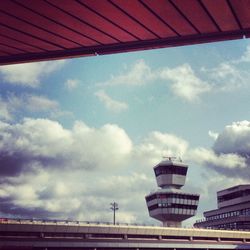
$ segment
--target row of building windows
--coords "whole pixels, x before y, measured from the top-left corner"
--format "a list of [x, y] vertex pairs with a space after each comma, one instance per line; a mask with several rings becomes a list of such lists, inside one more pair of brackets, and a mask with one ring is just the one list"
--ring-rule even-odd
[[223, 195], [218, 197], [218, 202], [223, 202], [229, 200], [231, 200], [237, 198], [246, 196], [250, 195], [250, 189], [245, 189], [247, 190], [238, 191], [228, 194]]
[[187, 167], [181, 166], [174, 166], [170, 165], [172, 166], [159, 166], [154, 169], [154, 170], [156, 177], [160, 175], [167, 174], [173, 174], [182, 175], [186, 176], [187, 172]]
[[224, 213], [212, 216], [206, 217], [207, 222], [208, 221], [221, 219], [235, 216], [241, 216], [250, 215], [250, 208], [248, 208], [240, 210]]
[[197, 210], [197, 205], [193, 205], [177, 204], [159, 203], [160, 204], [155, 204], [151, 206], [148, 207], [149, 210], [152, 210], [160, 208], [171, 208], [186, 209]]
[[243, 222], [238, 222], [226, 223], [214, 226], [208, 226], [205, 228], [214, 229], [250, 229], [250, 221], [245, 221]]
[[173, 198], [169, 198], [167, 199], [163, 199], [159, 200], [158, 198], [158, 200], [156, 199], [151, 202], [146, 203], [149, 205], [151, 205], [156, 203], [161, 204], [176, 204], [193, 205], [198, 205], [198, 200], [182, 199]]
[[177, 193], [165, 193], [163, 194], [153, 194], [150, 196], [146, 197], [146, 201], [148, 202], [152, 200], [158, 199], [162, 200], [163, 199], [168, 199], [170, 198], [175, 199], [192, 200], [198, 201], [199, 199], [199, 195], [193, 195]]

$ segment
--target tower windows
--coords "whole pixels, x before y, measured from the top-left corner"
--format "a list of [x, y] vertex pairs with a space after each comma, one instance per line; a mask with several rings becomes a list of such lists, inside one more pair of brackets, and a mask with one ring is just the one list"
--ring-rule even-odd
[[186, 176], [187, 172], [187, 167], [185, 166], [175, 166], [171, 165], [166, 168], [166, 166], [162, 166], [160, 165], [154, 169], [155, 175], [156, 177], [160, 175], [173, 174]]

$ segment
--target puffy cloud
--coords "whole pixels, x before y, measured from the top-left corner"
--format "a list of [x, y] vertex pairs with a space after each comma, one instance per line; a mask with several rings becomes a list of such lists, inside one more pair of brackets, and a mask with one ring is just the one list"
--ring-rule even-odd
[[98, 129], [91, 128], [81, 122], [76, 122], [72, 130], [64, 129], [59, 123], [46, 119], [30, 119], [26, 118], [22, 123], [13, 125], [5, 123], [0, 123], [0, 171], [2, 175], [11, 175], [20, 173], [20, 171], [29, 171], [38, 163], [45, 167], [67, 168], [67, 167], [88, 169], [105, 167], [114, 168], [121, 165], [129, 154], [132, 148], [132, 144], [130, 139], [127, 135], [124, 130], [115, 125], [108, 124]]
[[40, 95], [27, 94], [23, 94], [18, 96], [14, 94], [9, 94], [5, 97], [1, 97], [0, 95], [0, 108], [2, 112], [0, 112], [0, 118], [2, 118], [2, 120], [9, 121], [14, 120], [16, 115], [20, 112], [28, 112], [29, 114], [36, 113], [42, 113], [52, 116], [50, 117], [55, 117], [61, 115], [68, 115], [67, 111], [60, 111], [59, 103], [57, 101], [49, 99], [48, 97]]
[[249, 63], [250, 61], [250, 46], [249, 44], [246, 48], [245, 52], [243, 54], [240, 58], [240, 59], [235, 61], [235, 63]]
[[[215, 201], [215, 192], [226, 187], [239, 184], [249, 179], [248, 160], [245, 153], [241, 154], [236, 150], [229, 149], [225, 150], [221, 140], [219, 149], [191, 148], [187, 141], [175, 135], [156, 131], [150, 133], [141, 142], [134, 144], [123, 129], [115, 125], [107, 124], [99, 128], [92, 128], [81, 122], [76, 122], [72, 129], [66, 129], [57, 122], [46, 119], [25, 119], [22, 123], [12, 124], [0, 122], [0, 198], [2, 215], [43, 217], [48, 218], [112, 221], [112, 214], [109, 208], [109, 204], [114, 201], [118, 202], [120, 208], [117, 214], [118, 221], [125, 222], [138, 222], [157, 223], [149, 218], [144, 198], [148, 192], [156, 187], [152, 167], [164, 156], [180, 156], [194, 168], [199, 165], [198, 169], [192, 171], [196, 177], [200, 175], [198, 182], [203, 182], [201, 190], [191, 184], [193, 176], [189, 176], [187, 188], [202, 193], [202, 198], [208, 200], [210, 206]], [[249, 124], [246, 120], [228, 125], [215, 142], [215, 146], [223, 137], [226, 148], [230, 144], [233, 149], [234, 141], [239, 140], [243, 142], [247, 141]], [[203, 208], [209, 204], [204, 201], [201, 206]], [[213, 200], [210, 192], [214, 193]], [[209, 194], [206, 190], [210, 190]]]
[[162, 133], [158, 131], [154, 131], [149, 134], [143, 141], [143, 142], [137, 145], [134, 150], [134, 156], [137, 161], [144, 165], [148, 165], [151, 166], [159, 162], [159, 159], [163, 159], [161, 158], [165, 156], [168, 157], [179, 156], [181, 157], [185, 155], [188, 148], [188, 142], [172, 134], [164, 133]]
[[191, 149], [189, 150], [188, 155], [189, 159], [199, 164], [200, 165], [205, 166], [216, 171], [220, 175], [227, 177], [233, 178], [237, 178], [243, 180], [249, 179], [250, 175], [250, 162], [249, 158], [250, 154], [250, 146], [249, 142], [250, 136], [250, 121], [239, 121], [225, 127], [223, 131], [219, 134], [217, 136], [212, 149], [199, 148]]
[[201, 148], [196, 148], [194, 149], [189, 151], [189, 155], [188, 156], [192, 161], [197, 162], [197, 163], [203, 165], [207, 165], [208, 167], [227, 168], [225, 169], [243, 168], [243, 170], [247, 166], [244, 158], [235, 153], [221, 154], [216, 154], [213, 150], [209, 149]]
[[238, 88], [245, 87], [243, 86], [248, 86], [250, 75], [247, 66], [250, 61], [250, 46], [249, 44], [246, 48], [246, 49], [240, 58], [228, 60], [218, 64], [213, 67], [209, 69], [205, 68], [201, 68], [201, 71], [207, 75], [205, 76], [213, 82], [211, 86], [214, 92], [223, 91], [221, 92], [229, 91], [233, 91]]
[[48, 99], [49, 98], [42, 96], [28, 95], [24, 98], [27, 100], [24, 100], [26, 107], [27, 110], [34, 112], [39, 111], [43, 111], [54, 110], [58, 109], [59, 104], [56, 101]]
[[146, 206], [144, 198], [145, 194], [145, 190], [148, 190], [152, 184], [151, 178], [146, 177], [145, 174], [134, 173], [126, 176], [106, 174], [106, 171], [102, 172], [100, 177], [95, 177], [87, 174], [82, 170], [51, 171], [44, 169], [40, 169], [33, 173], [29, 173], [25, 175], [21, 175], [18, 179], [13, 177], [9, 177], [7, 182], [0, 184], [0, 191], [1, 212], [7, 214], [10, 212], [15, 216], [42, 218], [55, 218], [94, 221], [112, 221], [112, 214], [109, 204], [115, 200], [119, 205], [119, 210], [117, 213], [117, 221], [124, 222], [142, 222], [148, 219]]
[[216, 140], [217, 139], [219, 134], [213, 131], [209, 130], [208, 134], [212, 139]]
[[250, 62], [250, 45], [248, 45], [246, 50], [240, 58], [235, 60], [228, 60], [217, 64], [210, 68], [201, 67], [199, 71], [200, 77], [192, 68], [188, 63], [171, 68], [167, 67], [153, 69], [143, 60], [138, 61], [130, 67], [125, 68], [124, 72], [114, 76], [111, 76], [109, 80], [98, 84], [104, 86], [115, 86], [119, 85], [134, 86], [141, 86], [150, 83], [162, 81], [168, 81], [167, 84], [174, 95], [181, 98], [186, 101], [191, 102], [199, 100], [202, 95], [206, 93], [225, 92], [231, 91], [248, 85], [250, 75], [247, 68], [242, 65]]
[[167, 68], [163, 69], [160, 73], [161, 78], [164, 79], [172, 81], [174, 83], [170, 86], [174, 94], [188, 101], [194, 101], [198, 100], [200, 95], [206, 92], [209, 92], [211, 89], [210, 85], [196, 76], [190, 65], [186, 64], [185, 64], [178, 67], [171, 69]]
[[3, 120], [7, 121], [12, 120], [13, 117], [12, 117], [9, 106], [8, 107], [8, 103], [5, 102], [1, 97], [0, 95], [0, 119]]
[[[135, 222], [140, 217], [135, 210], [134, 205], [138, 203], [139, 208], [145, 206], [144, 191], [149, 189], [149, 180], [144, 174], [114, 175], [122, 167], [129, 162], [131, 152], [133, 148], [132, 142], [123, 129], [119, 128], [117, 125], [107, 124], [98, 129], [92, 128], [81, 122], [76, 122], [71, 130], [65, 129], [59, 123], [46, 119], [29, 119], [17, 124], [0, 123], [0, 199], [2, 216], [17, 216], [41, 218], [56, 218], [67, 219], [112, 221], [112, 214], [109, 208], [109, 203], [116, 199], [120, 207], [117, 217], [118, 221], [127, 222]], [[138, 202], [134, 200], [135, 196], [140, 198]], [[128, 196], [128, 192], [134, 193]]]
[[0, 69], [0, 73], [5, 81], [11, 84], [19, 85], [23, 86], [32, 87], [38, 87], [40, 83], [41, 78], [50, 74], [55, 71], [59, 69], [65, 64], [65, 60], [61, 60], [59, 61], [40, 62], [34, 63], [30, 63], [13, 65], [3, 66]]
[[224, 62], [217, 65], [213, 68], [208, 69], [202, 68], [202, 71], [207, 74], [208, 79], [210, 79], [214, 84], [210, 87], [212, 88], [214, 92], [222, 91], [223, 92], [227, 92], [243, 86], [247, 83], [246, 79], [249, 79], [250, 74], [246, 71], [245, 71], [238, 67], [239, 66], [232, 61], [228, 61], [230, 62]]
[[74, 79], [67, 79], [66, 83], [65, 81], [65, 86], [68, 90], [72, 90], [78, 87], [79, 81], [80, 80]]
[[113, 112], [119, 113], [128, 109], [128, 105], [124, 102], [122, 102], [112, 99], [104, 90], [100, 90], [95, 93], [95, 94], [101, 102], [105, 105], [106, 109], [107, 109]]
[[143, 61], [145, 60], [138, 60], [135, 64], [130, 67], [127, 71], [116, 76], [111, 76], [111, 77], [108, 81], [101, 83], [97, 84], [100, 85], [105, 86], [124, 85], [134, 85], [136, 86], [143, 85], [150, 81], [155, 77], [153, 72], [152, 72], [150, 67]]
[[[25, 119], [22, 123], [12, 124], [0, 123], [0, 198], [2, 215], [23, 216], [54, 218], [70, 218], [82, 220], [91, 220], [112, 221], [112, 214], [108, 205], [114, 200], [119, 203], [120, 209], [117, 214], [117, 220], [123, 222], [152, 222], [148, 215], [144, 197], [151, 189], [155, 187], [152, 169], [150, 167], [150, 176], [142, 170], [144, 166], [136, 165], [134, 159], [148, 157], [148, 150], [144, 150], [150, 143], [154, 149], [151, 154], [161, 158], [162, 148], [176, 151], [185, 151], [186, 142], [172, 135], [155, 132], [149, 135], [147, 139], [139, 144], [134, 146], [124, 130], [115, 125], [107, 124], [98, 129], [92, 128], [81, 122], [76, 122], [72, 129], [65, 129], [59, 123], [46, 119]], [[121, 169], [125, 164], [127, 168], [126, 171]]]
[[216, 153], [222, 153], [226, 154], [231, 153], [236, 153], [240, 155], [245, 157], [249, 157], [250, 155], [250, 122], [248, 121], [238, 121], [240, 122], [235, 122], [230, 125], [226, 126], [224, 130], [219, 135], [214, 145], [214, 149]]
[[175, 68], [170, 68], [166, 67], [161, 69], [152, 70], [143, 60], [139, 60], [130, 68], [122, 74], [116, 76], [112, 76], [109, 80], [99, 85], [106, 86], [123, 85], [138, 86], [146, 84], [150, 82], [157, 81], [167, 80], [172, 82], [171, 89], [174, 94], [179, 97], [186, 100], [191, 102], [197, 100], [201, 94], [205, 93], [210, 91], [210, 85], [196, 76], [190, 65], [186, 64], [179, 66]]
[[210, 73], [212, 77], [217, 78], [225, 78], [225, 77], [234, 75], [238, 74], [238, 72], [236, 68], [231, 64], [227, 62], [224, 62], [220, 64], [215, 68], [209, 71], [209, 73]]

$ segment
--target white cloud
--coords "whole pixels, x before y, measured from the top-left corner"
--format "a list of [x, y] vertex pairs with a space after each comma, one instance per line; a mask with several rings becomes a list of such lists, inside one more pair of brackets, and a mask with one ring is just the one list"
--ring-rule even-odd
[[249, 44], [246, 48], [246, 50], [240, 58], [240, 59], [233, 62], [237, 63], [249, 63], [250, 61], [250, 46]]
[[[201, 167], [193, 171], [197, 182], [202, 182], [202, 193], [201, 202], [203, 207], [205, 198], [211, 206], [216, 200], [211, 195], [212, 189], [215, 198], [215, 192], [219, 189], [241, 183], [248, 178], [248, 159], [237, 152], [219, 153], [211, 149], [190, 147], [187, 141], [173, 134], [156, 131], [152, 132], [137, 144], [133, 143], [124, 130], [116, 125], [107, 124], [99, 128], [92, 128], [81, 122], [76, 122], [72, 129], [66, 129], [57, 122], [46, 119], [25, 119], [22, 123], [14, 124], [0, 122], [0, 163], [1, 169], [0, 200], [6, 201], [1, 208], [2, 214], [8, 214], [11, 208], [12, 214], [35, 217], [45, 215], [52, 218], [69, 218], [81, 220], [89, 220], [112, 221], [112, 214], [109, 208], [109, 204], [114, 201], [118, 202], [120, 208], [117, 214], [117, 220], [123, 222], [157, 222], [149, 218], [144, 198], [147, 193], [156, 188], [152, 167], [160, 161], [163, 156], [181, 156], [185, 162], [190, 164], [191, 170], [197, 165]], [[225, 127], [226, 135], [223, 131], [218, 137], [231, 138], [241, 138], [242, 143], [248, 140], [249, 122], [243, 121]], [[189, 176], [188, 187], [193, 180], [194, 176]], [[226, 141], [228, 143], [234, 144], [234, 140]], [[201, 172], [204, 176], [197, 175], [197, 171]]]
[[209, 130], [208, 135], [214, 140], [216, 140], [217, 139], [219, 134], [213, 131]]
[[159, 162], [159, 160], [163, 158], [164, 157], [184, 157], [188, 148], [188, 142], [172, 134], [164, 133], [162, 133], [158, 131], [154, 131], [149, 134], [143, 141], [143, 142], [137, 145], [134, 150], [134, 155], [135, 159], [143, 165], [151, 166]]
[[0, 73], [5, 81], [11, 84], [19, 85], [23, 86], [32, 87], [34, 88], [39, 86], [40, 84], [40, 80], [45, 76], [46, 76], [59, 69], [65, 64], [65, 60], [61, 60], [59, 61], [39, 62], [35, 63], [31, 63], [12, 65], [4, 66], [0, 67]]
[[59, 108], [59, 105], [57, 101], [51, 100], [44, 96], [27, 95], [25, 98], [24, 102], [27, 110], [28, 110], [32, 112], [38, 112], [51, 110], [55, 110]]
[[95, 93], [95, 94], [101, 102], [105, 105], [106, 109], [107, 109], [113, 112], [119, 113], [128, 109], [128, 105], [124, 102], [122, 102], [112, 99], [104, 90], [100, 90]]
[[243, 121], [235, 122], [230, 125], [226, 126], [224, 130], [220, 134], [217, 139], [214, 145], [214, 150], [218, 153], [237, 153], [244, 156], [250, 156], [250, 122], [245, 120], [246, 121]]
[[[76, 122], [72, 130], [65, 129], [57, 122], [46, 119], [31, 119], [26, 118], [22, 123], [13, 125], [6, 123], [1, 123], [0, 130], [0, 154], [4, 154], [4, 158], [0, 158], [2, 170], [5, 174], [22, 171], [25, 169], [32, 170], [32, 166], [38, 162], [44, 167], [77, 168], [89, 169], [98, 168], [115, 168], [124, 165], [132, 149], [132, 143], [130, 139], [127, 135], [124, 130], [115, 125], [107, 124], [99, 129], [90, 128], [85, 124], [81, 122]], [[11, 168], [8, 167], [11, 161]]]
[[[33, 174], [29, 173], [21, 176], [17, 179], [16, 177], [8, 178], [8, 182], [0, 184], [0, 199], [7, 199], [11, 201], [12, 209], [12, 213], [21, 213], [23, 216], [38, 217], [42, 210], [48, 219], [49, 217], [63, 219], [71, 218], [76, 220], [99, 221], [112, 221], [112, 214], [109, 203], [115, 200], [119, 205], [119, 209], [117, 213], [117, 221], [125, 223], [148, 221], [147, 209], [144, 198], [145, 192], [153, 185], [152, 180], [143, 174], [135, 173], [126, 176], [122, 175], [116, 175], [108, 174], [104, 170], [98, 178], [93, 178], [81, 170], [73, 171], [51, 171], [43, 169], [39, 169]], [[22, 208], [21, 212], [15, 210], [15, 208]], [[8, 207], [2, 206], [2, 212]], [[140, 211], [138, 214], [138, 208]]]
[[222, 62], [210, 68], [201, 67], [200, 71], [202, 78], [194, 71], [190, 65], [186, 63], [172, 68], [166, 67], [156, 69], [152, 69], [144, 60], [139, 60], [130, 67], [125, 68], [123, 72], [114, 76], [112, 75], [108, 81], [97, 84], [103, 86], [116, 86], [120, 85], [133, 86], [141, 86], [152, 82], [157, 83], [160, 81], [164, 81], [169, 87], [173, 94], [182, 99], [189, 102], [193, 102], [199, 100], [201, 96], [206, 93], [219, 92], [228, 92], [248, 85], [250, 77], [250, 75], [247, 68], [242, 67], [242, 63], [250, 63], [250, 45], [248, 45], [243, 55], [238, 60], [230, 60]]
[[244, 157], [242, 157], [235, 153], [223, 154], [216, 154], [213, 150], [209, 149], [201, 148], [196, 148], [189, 151], [187, 157], [188, 155], [189, 159], [201, 165], [214, 166], [220, 168], [234, 169], [235, 168], [246, 168], [247, 166], [246, 162]]
[[249, 85], [249, 81], [250, 77], [249, 71], [247, 67], [249, 62], [250, 62], [250, 45], [248, 45], [245, 51], [241, 57], [237, 59], [228, 60], [220, 63], [211, 68], [207, 69], [208, 68], [201, 68], [201, 71], [205, 73], [207, 78], [211, 80], [213, 82], [212, 87], [213, 91], [217, 92], [219, 91], [224, 92], [233, 91], [238, 88], [244, 87]]
[[189, 160], [195, 162], [200, 165], [204, 166], [216, 171], [220, 175], [225, 176], [229, 178], [237, 178], [242, 180], [246, 180], [250, 178], [249, 170], [250, 164], [250, 146], [249, 142], [250, 138], [250, 121], [239, 121], [226, 126], [223, 131], [219, 134], [217, 136], [212, 149], [198, 148], [190, 149], [187, 156]]
[[72, 90], [77, 88], [79, 83], [79, 80], [75, 79], [67, 79], [66, 83], [65, 81], [65, 86], [68, 90]]
[[137, 86], [144, 85], [150, 82], [162, 80], [166, 81], [171, 81], [170, 88], [175, 95], [187, 101], [191, 102], [199, 99], [200, 95], [211, 90], [209, 84], [196, 76], [190, 65], [186, 64], [177, 67], [172, 69], [167, 67], [161, 69], [153, 70], [142, 60], [135, 63], [132, 67], [122, 74], [116, 76], [112, 76], [109, 80], [99, 85], [106, 86], [124, 85], [131, 86]]
[[9, 121], [13, 119], [12, 115], [9, 108], [8, 103], [7, 103], [3, 100], [2, 99], [0, 95], [0, 119], [2, 120]]
[[59, 104], [57, 101], [53, 100], [50, 99], [45, 96], [40, 96], [29, 94], [24, 94], [19, 96], [12, 94], [10, 94], [5, 97], [4, 98], [0, 96], [0, 118], [1, 118], [6, 121], [14, 120], [15, 119], [15, 115], [19, 112], [20, 112], [41, 113], [41, 112], [48, 113], [54, 115], [61, 112], [59, 109]]
[[186, 64], [185, 64], [178, 67], [171, 69], [167, 68], [163, 69], [160, 73], [161, 78], [165, 80], [169, 80], [173, 82], [174, 83], [170, 86], [174, 94], [190, 102], [198, 100], [200, 95], [206, 92], [209, 92], [211, 89], [210, 85], [196, 76], [190, 65]]
[[[208, 71], [211, 75], [212, 77], [217, 78], [224, 78], [228, 76], [232, 76], [238, 74], [238, 70], [231, 64], [227, 62], [222, 62], [224, 63], [221, 63], [215, 68]], [[206, 70], [207, 69], [203, 69], [204, 73]]]
[[155, 77], [150, 68], [144, 61], [145, 60], [138, 60], [134, 65], [125, 72], [120, 74], [116, 76], [111, 76], [111, 77], [108, 81], [101, 83], [97, 84], [100, 85], [104, 86], [123, 85], [131, 85], [138, 86], [143, 85], [150, 81]]
[[248, 45], [246, 50], [240, 58], [241, 59], [224, 61], [211, 68], [202, 67], [200, 71], [202, 78], [193, 70], [188, 63], [172, 68], [166, 67], [155, 69], [153, 69], [142, 60], [137, 61], [134, 65], [125, 69], [124, 72], [115, 76], [111, 76], [109, 80], [99, 84], [103, 86], [113, 86], [117, 85], [136, 86], [141, 86], [153, 82], [155, 83], [163, 80], [166, 82], [173, 94], [189, 102], [193, 102], [199, 100], [202, 95], [206, 93], [219, 92], [228, 92], [248, 85], [250, 77], [250, 75], [247, 68], [242, 67], [242, 63], [250, 63], [250, 45]]
[[250, 76], [247, 72], [239, 68], [238, 65], [234, 64], [233, 61], [229, 62], [224, 62], [217, 65], [213, 68], [208, 69], [202, 68], [202, 71], [207, 74], [207, 76], [213, 83], [212, 87], [214, 92], [222, 91], [223, 92], [227, 91], [226, 92], [235, 90], [237, 88], [244, 86], [247, 82]]
[[[140, 170], [144, 167], [141, 161], [142, 166], [136, 166], [134, 159], [143, 158], [148, 159], [149, 150], [143, 150], [152, 144], [152, 155], [156, 155], [155, 160], [161, 159], [162, 150], [185, 151], [187, 146], [185, 141], [173, 135], [154, 132], [148, 136], [147, 140], [135, 146], [124, 130], [115, 125], [107, 124], [99, 128], [92, 128], [81, 122], [76, 122], [71, 130], [63, 128], [59, 123], [45, 119], [26, 119], [21, 123], [15, 124], [0, 123], [0, 155], [6, 157], [0, 157], [1, 175], [2, 181], [0, 187], [0, 199], [9, 200], [2, 209], [2, 213], [7, 213], [11, 207], [13, 214], [36, 217], [43, 214], [48, 217], [67, 218], [73, 215], [73, 219], [111, 221], [112, 214], [109, 208], [109, 203], [114, 201], [118, 202], [120, 208], [117, 214], [117, 220], [121, 222], [153, 222], [149, 217], [144, 197], [151, 189], [156, 187], [154, 183], [154, 178], [150, 167], [150, 176]], [[131, 173], [125, 172], [121, 175], [123, 165], [127, 167]], [[27, 193], [19, 196], [19, 190]], [[11, 168], [8, 166], [11, 160]]]

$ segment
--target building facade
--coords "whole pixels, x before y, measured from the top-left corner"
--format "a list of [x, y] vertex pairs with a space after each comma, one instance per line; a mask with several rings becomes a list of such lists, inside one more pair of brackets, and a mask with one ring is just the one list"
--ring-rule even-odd
[[217, 203], [218, 207], [217, 209], [204, 212], [204, 216], [205, 218], [195, 223], [194, 226], [200, 228], [221, 229], [225, 229], [234, 230], [232, 229], [241, 230], [250, 230], [250, 185], [239, 185], [217, 192]]
[[179, 161], [175, 161], [174, 162], [172, 158], [168, 158], [168, 160], [164, 160], [154, 167], [154, 171], [158, 187], [161, 188], [156, 191], [151, 193], [145, 197], [149, 213], [150, 216], [158, 220], [163, 222], [163, 226], [181, 227], [181, 223], [182, 221], [195, 215], [197, 208], [199, 200], [199, 195], [195, 194], [182, 192], [181, 188], [184, 186], [188, 167], [187, 165]]

